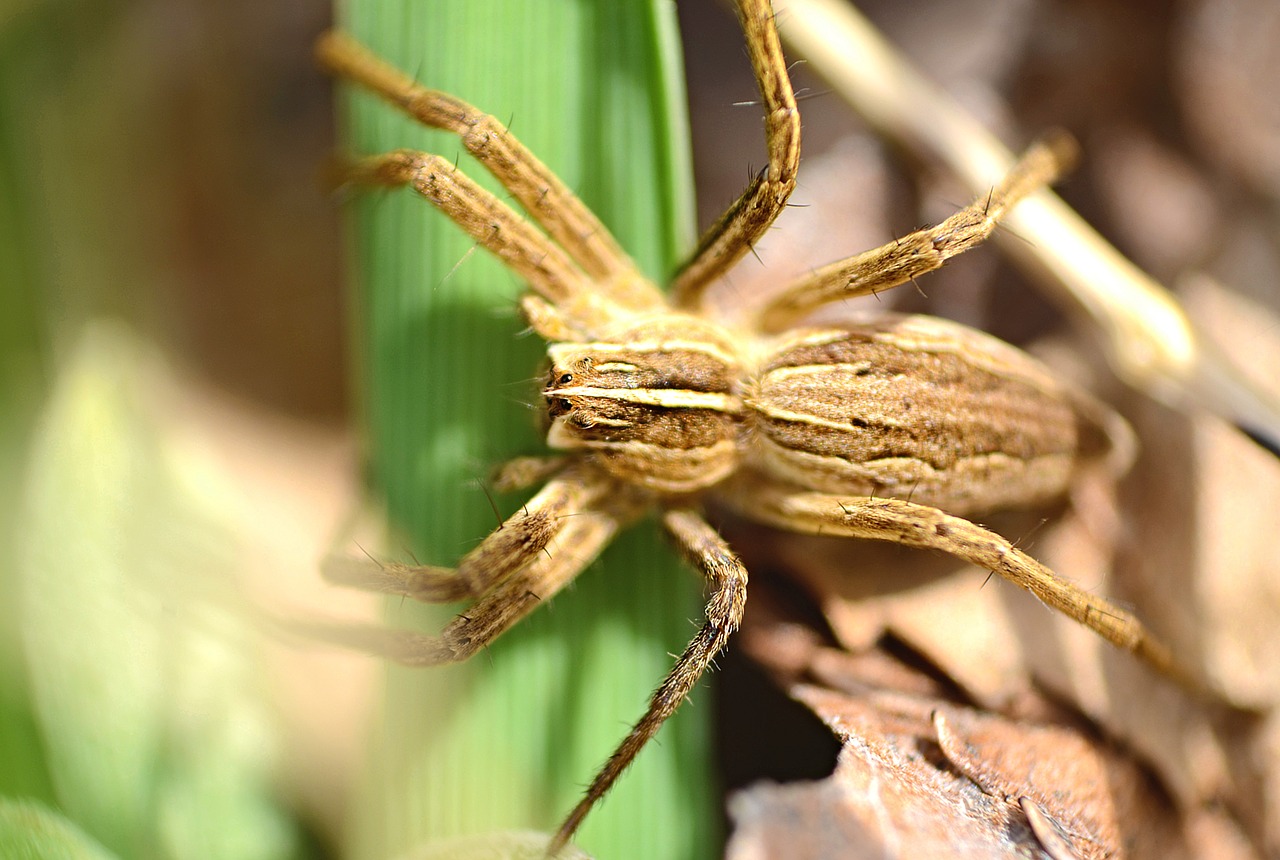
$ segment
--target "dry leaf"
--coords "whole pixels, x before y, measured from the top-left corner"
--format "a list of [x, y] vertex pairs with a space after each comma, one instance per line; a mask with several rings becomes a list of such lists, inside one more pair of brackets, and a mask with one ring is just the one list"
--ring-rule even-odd
[[1029, 689], [1011, 713], [999, 714], [957, 703], [956, 691], [930, 673], [906, 664], [882, 647], [853, 656], [823, 643], [821, 636], [781, 614], [764, 587], [757, 589], [757, 603], [741, 638], [751, 657], [769, 668], [779, 683], [821, 718], [845, 744], [834, 775], [825, 780], [808, 784], [752, 786], [731, 799], [735, 831], [728, 858], [864, 856], [891, 857], [954, 856], [998, 858], [1032, 856], [1037, 848], [1056, 858], [1256, 858], [1236, 822], [1207, 803], [1188, 812], [1175, 803], [1138, 755], [1101, 735], [1076, 713]]

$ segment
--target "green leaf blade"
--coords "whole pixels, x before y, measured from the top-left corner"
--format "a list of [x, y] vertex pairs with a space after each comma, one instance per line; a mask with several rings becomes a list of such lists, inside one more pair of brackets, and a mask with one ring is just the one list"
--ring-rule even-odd
[[[651, 523], [630, 531], [575, 583], [468, 665], [424, 671], [391, 670], [386, 711], [355, 837], [355, 856], [386, 858], [443, 837], [513, 828], [554, 829], [640, 713], [650, 693], [692, 635], [700, 607], [697, 577], [677, 565]], [[459, 96], [496, 116], [593, 208], [652, 278], [669, 273], [692, 240], [689, 157], [671, 4], [497, 0], [424, 3], [351, 0], [344, 27], [425, 85]], [[370, 437], [372, 479], [424, 562], [451, 564], [497, 525], [476, 479], [507, 457], [544, 450], [536, 418], [543, 344], [523, 331], [514, 303], [524, 286], [445, 218], [409, 191], [370, 194], [357, 201], [355, 272], [362, 310], [359, 339], [367, 346], [361, 378]], [[579, 843], [600, 857], [701, 857], [713, 852], [715, 819], [704, 709], [682, 709], [587, 821]], [[349, 146], [358, 155], [415, 147], [449, 158], [504, 199], [509, 199], [451, 136], [419, 128], [365, 95], [353, 94], [348, 102]], [[396, 603], [389, 609], [392, 624], [435, 632], [450, 615]], [[497, 499], [504, 516], [516, 510], [524, 496]]]

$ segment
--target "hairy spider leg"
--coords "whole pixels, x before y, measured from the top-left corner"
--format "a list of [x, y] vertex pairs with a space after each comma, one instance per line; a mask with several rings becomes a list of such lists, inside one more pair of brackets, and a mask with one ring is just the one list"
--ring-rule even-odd
[[[438, 603], [432, 589], [422, 587], [420, 580], [458, 583], [485, 589], [479, 599], [448, 624], [438, 636], [380, 626], [307, 622], [293, 627], [300, 632], [412, 666], [425, 666], [464, 661], [491, 643], [571, 581], [596, 558], [621, 527], [635, 518], [646, 506], [638, 494], [627, 492], [601, 477], [578, 472], [552, 482], [525, 511], [518, 512], [484, 540], [451, 575], [447, 569], [401, 567], [398, 571], [371, 570], [344, 580], [346, 584]], [[598, 507], [578, 507], [604, 495]]]
[[677, 274], [671, 286], [676, 307], [697, 311], [706, 288], [725, 274], [750, 251], [783, 210], [795, 186], [800, 156], [800, 118], [769, 0], [739, 0], [735, 6], [745, 37], [747, 49], [762, 99], [768, 164], [752, 181], [741, 195], [704, 235], [691, 258]]
[[355, 82], [426, 126], [457, 134], [465, 148], [502, 184], [592, 279], [605, 282], [636, 276], [636, 267], [595, 214], [497, 120], [457, 97], [419, 85], [401, 71], [386, 63], [353, 39], [336, 31], [323, 34], [315, 49], [319, 64], [337, 77]]
[[321, 570], [326, 579], [338, 585], [405, 597], [426, 603], [446, 603], [482, 597], [548, 547], [565, 526], [568, 517], [588, 507], [598, 496], [602, 482], [587, 482], [581, 479], [581, 470], [568, 470], [564, 476], [550, 481], [531, 499], [461, 560], [456, 568], [388, 562], [379, 563], [367, 558], [335, 556], [325, 560]]
[[1056, 181], [1076, 160], [1076, 144], [1065, 135], [1055, 135], [1033, 144], [992, 191], [933, 227], [919, 230], [881, 246], [826, 265], [791, 283], [761, 309], [757, 326], [762, 331], [780, 331], [808, 312], [826, 303], [890, 289], [941, 267], [947, 260], [984, 242], [1004, 215], [1026, 196]]
[[606, 793], [639, 752], [683, 701], [740, 624], [745, 605], [748, 576], [746, 568], [721, 537], [695, 509], [673, 508], [663, 512], [662, 522], [686, 560], [701, 571], [712, 591], [705, 610], [706, 621], [654, 693], [646, 711], [592, 781], [584, 796], [566, 818], [548, 846], [547, 855], [554, 856], [568, 843], [590, 810]]
[[924, 505], [896, 499], [833, 495], [788, 489], [748, 474], [741, 475], [733, 491], [721, 494], [724, 501], [747, 517], [795, 532], [842, 536], [893, 542], [916, 548], [937, 550], [986, 569], [1034, 595], [1047, 606], [1080, 623], [1120, 649], [1128, 651], [1189, 691], [1202, 692], [1203, 684], [1185, 669], [1132, 613], [1065, 580], [997, 534], [967, 520]]

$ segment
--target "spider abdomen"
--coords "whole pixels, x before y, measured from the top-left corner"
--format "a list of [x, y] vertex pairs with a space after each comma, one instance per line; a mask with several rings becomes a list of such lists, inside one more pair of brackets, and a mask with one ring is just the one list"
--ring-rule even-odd
[[750, 433], [749, 465], [787, 484], [828, 493], [908, 499], [960, 515], [1042, 502], [1065, 493], [1080, 454], [1081, 420], [1071, 392], [1035, 360], [1007, 344], [956, 323], [924, 316], [890, 316], [841, 328], [796, 330], [771, 341], [760, 363], [745, 402]]

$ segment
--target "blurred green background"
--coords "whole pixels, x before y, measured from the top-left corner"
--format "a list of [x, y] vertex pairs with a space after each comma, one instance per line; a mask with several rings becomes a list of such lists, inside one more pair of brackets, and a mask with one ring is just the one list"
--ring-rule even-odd
[[[494, 526], [476, 479], [504, 455], [538, 451], [531, 378], [541, 349], [512, 312], [519, 286], [420, 203], [373, 196], [353, 203], [361, 250], [347, 257], [340, 208], [319, 181], [337, 143], [331, 84], [314, 68], [309, 48], [332, 12], [318, 4], [242, 4], [29, 0], [0, 7], [0, 546], [0, 856], [238, 857], [397, 856], [433, 834], [483, 826], [553, 827], [642, 706], [699, 615], [697, 578], [679, 570], [648, 527], [516, 641], [479, 660], [472, 716], [439, 692], [462, 675], [392, 672], [391, 698], [378, 705], [384, 669], [372, 659], [274, 641], [252, 620], [260, 610], [378, 618], [380, 601], [322, 585], [317, 564], [358, 503], [360, 475], [391, 490], [390, 514], [411, 545], [395, 548], [447, 564]], [[353, 23], [417, 74], [431, 73], [508, 120], [612, 222], [652, 276], [668, 272], [693, 233], [678, 39], [671, 5], [565, 2], [522, 22], [514, 6], [470, 17], [487, 55], [446, 32], [444, 5], [350, 6]], [[703, 856], [717, 837], [716, 792], [708, 782], [704, 707], [669, 730], [584, 833], [605, 856]], [[422, 145], [420, 132], [376, 109], [356, 148]], [[512, 782], [514, 764], [480, 758], [505, 731], [507, 754], [536, 741], [528, 784]], [[488, 791], [506, 797], [487, 824], [458, 809]], [[390, 618], [404, 626], [437, 625], [442, 617], [393, 604]], [[428, 248], [458, 273], [447, 284], [414, 255]], [[424, 729], [432, 709], [454, 733], [432, 745]], [[504, 96], [493, 63], [504, 56], [507, 79], [525, 88]], [[515, 344], [509, 365], [487, 343]], [[435, 137], [430, 144], [451, 157], [460, 147]], [[446, 799], [446, 812], [429, 812], [428, 796]], [[369, 291], [345, 292], [352, 273]], [[388, 286], [367, 273], [394, 272]]]
[[[284, 680], [300, 676], [285, 650], [269, 648], [249, 614], [267, 595], [260, 574], [292, 544], [314, 569], [316, 532], [302, 541], [282, 505], [289, 482], [282, 467], [270, 475], [253, 464], [280, 460], [272, 452], [306, 449], [340, 475], [345, 402], [336, 224], [314, 180], [317, 164], [332, 145], [329, 97], [309, 62], [309, 40], [324, 22], [322, 8], [253, 18], [216, 4], [73, 2], [6, 3], [0, 11], [0, 545], [0, 856], [275, 857], [313, 856], [319, 814], [288, 785], [307, 781], [287, 768], [307, 741], [291, 723]], [[257, 538], [280, 536], [275, 548]]]

